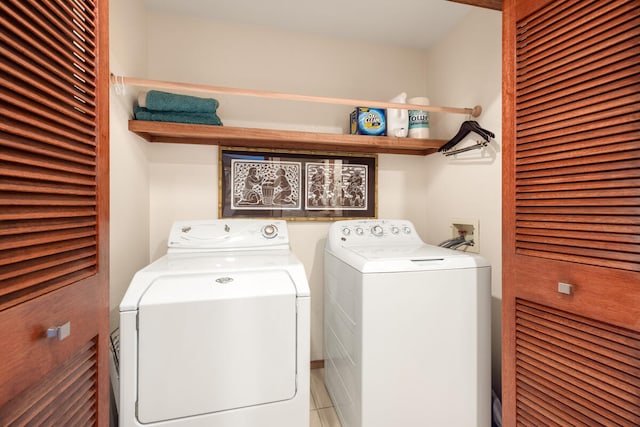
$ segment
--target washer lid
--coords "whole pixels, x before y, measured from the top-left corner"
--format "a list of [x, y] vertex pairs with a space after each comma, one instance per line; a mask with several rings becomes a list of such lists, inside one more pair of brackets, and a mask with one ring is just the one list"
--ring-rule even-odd
[[187, 274], [160, 277], [153, 282], [140, 300], [138, 315], [138, 376], [137, 380], [138, 420], [142, 423], [158, 422], [292, 399], [296, 392], [296, 288], [286, 271], [233, 272], [226, 274]]
[[426, 244], [400, 244], [388, 245], [376, 245], [341, 247], [331, 251], [336, 256], [363, 273], [419, 271], [428, 270], [438, 270], [458, 268], [471, 268], [489, 266], [488, 262], [483, 258], [477, 255]]

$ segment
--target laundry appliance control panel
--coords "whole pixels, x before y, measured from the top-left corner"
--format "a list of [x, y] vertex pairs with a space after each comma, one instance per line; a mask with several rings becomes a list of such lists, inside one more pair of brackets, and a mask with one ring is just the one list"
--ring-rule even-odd
[[343, 246], [374, 244], [378, 245], [384, 242], [391, 243], [423, 243], [415, 229], [414, 225], [409, 220], [394, 220], [380, 219], [378, 220], [348, 220], [336, 222], [331, 228], [329, 234], [329, 240], [336, 244]]
[[228, 220], [219, 219], [215, 220], [191, 221], [178, 221], [173, 224], [168, 241], [169, 252], [184, 251], [216, 251], [288, 249], [289, 245], [288, 231], [286, 222], [282, 220]]

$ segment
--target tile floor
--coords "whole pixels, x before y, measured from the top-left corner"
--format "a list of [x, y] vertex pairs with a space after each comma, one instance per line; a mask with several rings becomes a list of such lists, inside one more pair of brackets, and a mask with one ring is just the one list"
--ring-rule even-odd
[[324, 368], [311, 369], [310, 418], [310, 427], [342, 427], [337, 416], [331, 400], [324, 384]]

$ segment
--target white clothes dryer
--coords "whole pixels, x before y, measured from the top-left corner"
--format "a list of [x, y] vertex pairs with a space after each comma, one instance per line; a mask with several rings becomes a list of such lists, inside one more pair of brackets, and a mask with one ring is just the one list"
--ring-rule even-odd
[[309, 425], [310, 291], [303, 266], [290, 250], [286, 221], [238, 220], [182, 221], [174, 224], [169, 237], [167, 254], [135, 274], [120, 305], [120, 426], [221, 427], [297, 427]]
[[404, 220], [348, 220], [333, 223], [330, 227], [325, 250], [324, 316], [325, 382], [343, 427], [436, 426], [459, 427], [487, 427], [491, 425], [490, 298], [490, 267], [484, 257], [425, 244], [420, 238], [411, 222]]

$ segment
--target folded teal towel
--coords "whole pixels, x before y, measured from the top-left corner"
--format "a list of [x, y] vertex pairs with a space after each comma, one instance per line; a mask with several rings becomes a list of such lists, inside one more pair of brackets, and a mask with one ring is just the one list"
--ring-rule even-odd
[[150, 111], [148, 108], [136, 107], [134, 109], [135, 118], [138, 120], [165, 122], [171, 122], [195, 124], [201, 124], [222, 126], [222, 123], [219, 117], [214, 113], [205, 114], [201, 113], [194, 113], [170, 111]]
[[195, 113], [215, 113], [219, 104], [217, 100], [212, 98], [202, 98], [191, 96], [175, 94], [155, 90], [151, 90], [146, 95], [145, 103], [140, 105], [150, 110], [155, 111], [171, 111]]

